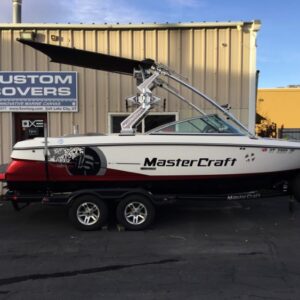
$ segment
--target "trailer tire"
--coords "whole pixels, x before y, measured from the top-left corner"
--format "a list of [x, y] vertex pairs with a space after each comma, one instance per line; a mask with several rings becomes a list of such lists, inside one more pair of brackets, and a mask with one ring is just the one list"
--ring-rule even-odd
[[298, 174], [294, 179], [292, 184], [292, 188], [293, 194], [296, 200], [300, 202], [300, 174]]
[[121, 225], [123, 225], [126, 229], [136, 231], [145, 229], [150, 226], [153, 222], [155, 217], [155, 208], [149, 198], [142, 195], [136, 194], [134, 195], [129, 195], [120, 201], [117, 207], [116, 213], [117, 219]]
[[82, 195], [73, 200], [72, 204], [69, 210], [69, 218], [72, 224], [78, 229], [86, 231], [98, 230], [107, 222], [108, 214], [108, 209], [106, 203], [102, 200], [95, 196], [91, 195]]

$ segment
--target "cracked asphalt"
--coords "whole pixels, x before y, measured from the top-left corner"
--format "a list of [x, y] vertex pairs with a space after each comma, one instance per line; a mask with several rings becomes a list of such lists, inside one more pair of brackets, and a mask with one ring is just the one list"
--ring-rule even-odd
[[154, 299], [245, 299], [300, 299], [300, 204], [296, 204], [296, 211], [292, 216], [288, 209], [288, 197], [261, 200], [238, 202], [200, 202], [196, 204], [169, 206], [161, 208], [158, 212], [155, 224], [148, 230], [140, 232], [118, 231], [113, 222], [104, 230], [93, 232], [80, 232], [73, 228], [68, 220], [66, 210], [61, 207], [48, 207], [40, 205], [33, 205], [20, 212], [14, 212], [9, 203], [0, 204], [0, 299]]

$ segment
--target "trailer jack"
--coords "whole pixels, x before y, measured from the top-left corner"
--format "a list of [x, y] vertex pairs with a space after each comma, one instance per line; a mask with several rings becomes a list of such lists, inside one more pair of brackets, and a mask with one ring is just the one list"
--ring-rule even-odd
[[20, 204], [20, 203], [13, 201], [11, 201], [13, 207], [15, 211], [20, 211], [25, 208], [29, 206], [31, 204], [28, 202], [26, 202], [21, 205]]

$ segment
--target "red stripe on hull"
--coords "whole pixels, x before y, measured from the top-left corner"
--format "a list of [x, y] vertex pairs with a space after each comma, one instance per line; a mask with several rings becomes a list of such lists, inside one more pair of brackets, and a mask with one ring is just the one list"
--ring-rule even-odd
[[26, 182], [33, 181], [46, 181], [45, 164], [42, 162], [33, 161], [17, 160], [13, 160], [8, 167], [6, 171], [6, 180], [9, 181], [22, 181]]
[[[148, 175], [140, 174], [117, 170], [108, 169], [104, 175], [73, 175], [68, 172], [66, 165], [54, 163], [48, 163], [49, 179], [50, 181], [61, 182], [89, 182], [125, 181], [160, 181], [167, 180], [169, 181], [210, 179], [226, 178], [249, 177], [256, 176], [259, 174], [235, 174], [203, 175], [184, 175], [180, 176], [176, 175], [162, 176]], [[8, 167], [4, 177], [5, 177], [5, 181], [24, 182], [43, 182], [47, 180], [46, 175], [45, 163], [37, 161], [13, 160]], [[289, 172], [279, 172], [282, 173], [296, 173], [297, 169]], [[276, 173], [265, 173], [266, 175], [277, 174]]]
[[299, 170], [284, 172], [253, 174], [215, 175], [179, 176], [158, 176], [138, 174], [110, 169], [107, 169], [104, 175], [93, 176], [75, 175], [70, 174], [66, 165], [53, 163], [49, 163], [48, 169], [49, 173], [48, 181], [46, 177], [45, 162], [15, 160], [10, 165], [5, 174], [7, 185], [10, 190], [14, 190], [30, 192], [51, 190], [57, 192], [75, 191], [81, 189], [110, 188], [108, 189], [125, 188], [142, 188], [150, 191], [154, 194], [178, 194], [182, 193], [199, 194], [220, 194], [252, 191], [262, 189], [274, 189], [278, 184], [279, 189], [284, 180], [290, 180]]
[[[73, 175], [68, 172], [66, 165], [59, 164], [53, 163], [48, 163], [49, 180], [58, 182], [71, 181], [79, 182], [90, 181], [137, 181], [152, 180], [180, 180], [199, 179], [208, 177], [212, 176], [195, 175], [197, 176], [150, 176], [142, 174], [138, 174], [119, 170], [108, 169], [104, 175], [90, 176], [92, 175]], [[27, 182], [41, 182], [46, 181], [46, 171], [44, 162], [19, 160], [14, 160], [9, 166], [6, 173], [6, 181]]]

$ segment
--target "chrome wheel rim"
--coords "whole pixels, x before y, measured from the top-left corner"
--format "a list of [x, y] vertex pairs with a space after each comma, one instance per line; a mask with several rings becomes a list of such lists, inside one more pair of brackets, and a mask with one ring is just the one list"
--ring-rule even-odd
[[132, 225], [140, 225], [146, 221], [148, 213], [146, 206], [142, 203], [140, 202], [131, 202], [125, 206], [124, 215], [127, 222]]
[[80, 223], [86, 226], [91, 226], [97, 223], [100, 218], [100, 212], [99, 208], [95, 203], [89, 202], [84, 202], [78, 207], [77, 212], [77, 218]]

